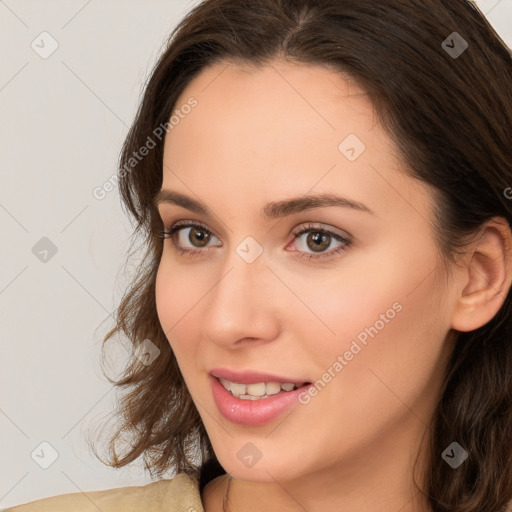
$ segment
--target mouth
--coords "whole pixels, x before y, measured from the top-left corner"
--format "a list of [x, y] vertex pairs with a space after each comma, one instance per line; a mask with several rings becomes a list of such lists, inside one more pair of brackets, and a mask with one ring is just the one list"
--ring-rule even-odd
[[244, 400], [258, 400], [267, 399], [274, 395], [293, 391], [307, 385], [312, 384], [306, 381], [301, 383], [271, 381], [267, 382], [261, 382], [246, 384], [234, 382], [218, 376], [218, 379], [222, 385], [233, 397]]
[[219, 412], [223, 417], [233, 423], [248, 426], [260, 426], [272, 421], [281, 416], [286, 411], [298, 405], [302, 394], [312, 385], [310, 381], [294, 381], [288, 377], [251, 372], [237, 373], [227, 370], [211, 372], [209, 376], [213, 398]]

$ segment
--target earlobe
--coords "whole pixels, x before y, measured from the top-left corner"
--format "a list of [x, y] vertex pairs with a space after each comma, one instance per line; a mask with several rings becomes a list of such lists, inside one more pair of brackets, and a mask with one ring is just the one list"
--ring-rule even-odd
[[472, 331], [486, 324], [497, 314], [504, 302], [509, 291], [512, 281], [512, 233], [508, 223], [503, 217], [495, 217], [486, 222], [472, 244], [471, 249], [463, 259], [464, 270], [459, 273], [459, 279], [457, 283], [461, 290], [456, 303], [452, 318], [452, 328], [462, 332]]

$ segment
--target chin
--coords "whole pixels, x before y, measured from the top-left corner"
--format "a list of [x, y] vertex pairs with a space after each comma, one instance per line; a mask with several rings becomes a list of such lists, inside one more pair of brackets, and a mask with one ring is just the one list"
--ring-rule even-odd
[[[305, 470], [297, 466], [296, 461], [288, 460], [275, 448], [267, 458], [262, 453], [259, 457], [250, 440], [245, 441], [238, 447], [240, 443], [236, 443], [231, 440], [225, 450], [216, 451], [217, 458], [222, 466], [233, 478], [246, 481], [271, 483], [277, 480], [282, 481], [291, 480], [300, 477]], [[248, 454], [253, 451], [253, 460]], [[235, 443], [238, 448], [232, 450]]]

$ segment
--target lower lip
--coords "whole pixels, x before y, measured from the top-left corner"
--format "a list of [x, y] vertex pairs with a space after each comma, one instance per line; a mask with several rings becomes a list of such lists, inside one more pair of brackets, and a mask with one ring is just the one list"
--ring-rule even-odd
[[299, 395], [312, 385], [306, 384], [292, 391], [278, 393], [269, 397], [256, 400], [247, 400], [236, 398], [227, 390], [224, 387], [217, 378], [210, 376], [214, 399], [220, 413], [231, 422], [243, 425], [261, 425], [271, 421], [299, 402], [298, 399]]

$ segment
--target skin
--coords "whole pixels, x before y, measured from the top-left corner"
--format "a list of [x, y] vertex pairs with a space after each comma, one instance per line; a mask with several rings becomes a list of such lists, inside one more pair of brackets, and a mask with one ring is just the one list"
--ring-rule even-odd
[[[420, 449], [416, 480], [421, 483], [429, 431], [427, 426], [440, 395], [440, 390], [455, 338], [453, 329], [468, 331], [483, 325], [497, 313], [510, 286], [510, 229], [499, 218], [485, 227], [462, 259], [445, 275], [432, 230], [434, 196], [430, 187], [401, 173], [393, 142], [379, 124], [368, 96], [346, 77], [323, 66], [297, 65], [277, 60], [258, 68], [222, 62], [202, 72], [184, 91], [176, 106], [195, 96], [199, 104], [169, 132], [165, 140], [163, 186], [202, 201], [215, 213], [211, 219], [170, 203], [158, 206], [166, 230], [181, 219], [204, 223], [212, 234], [206, 248], [192, 243], [187, 227], [176, 240], [183, 248], [203, 250], [202, 255], [181, 255], [166, 238], [156, 281], [157, 313], [220, 462], [232, 478], [229, 496], [230, 512], [271, 510], [316, 512], [326, 510], [400, 512], [431, 510], [413, 486], [413, 464]], [[207, 376], [212, 367], [259, 370], [315, 382], [347, 351], [360, 332], [372, 326], [398, 301], [402, 308], [323, 389], [307, 405], [297, 404], [290, 412], [263, 426], [240, 426], [225, 419], [216, 408]], [[268, 222], [258, 214], [267, 202], [327, 191], [367, 204], [374, 214], [334, 206], [316, 208]], [[318, 254], [307, 233], [294, 241], [291, 231], [308, 223], [348, 237], [352, 242], [345, 251], [328, 258], [308, 261], [299, 255]], [[221, 511], [228, 480], [226, 475], [209, 482], [201, 495], [207, 512]], [[349, 161], [337, 148], [348, 134], [356, 134], [367, 148], [355, 161]], [[249, 235], [261, 246], [263, 253], [250, 265], [236, 253], [236, 247]], [[261, 460], [247, 468], [236, 455], [250, 441], [261, 451]], [[331, 237], [320, 253], [328, 254], [342, 244]]]

